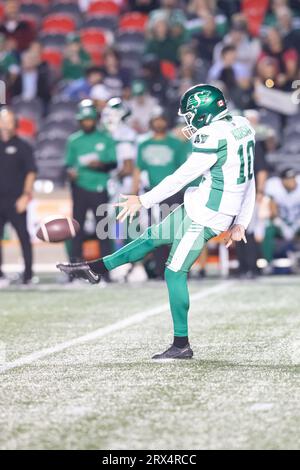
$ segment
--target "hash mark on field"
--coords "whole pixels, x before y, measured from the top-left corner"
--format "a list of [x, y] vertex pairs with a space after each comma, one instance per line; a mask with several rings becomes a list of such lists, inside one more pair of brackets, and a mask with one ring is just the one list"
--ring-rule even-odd
[[272, 404], [274, 403], [254, 403], [250, 408], [251, 411], [266, 411], [272, 409], [274, 405]]
[[[166, 303], [150, 310], [146, 310], [106, 326], [98, 329], [86, 334], [58, 344], [52, 347], [48, 347], [19, 358], [11, 362], [9, 362], [0, 367], [0, 374], [19, 367], [30, 364], [50, 355], [61, 352], [71, 347], [86, 343], [123, 329], [135, 324], [140, 323], [146, 319], [160, 314], [168, 310], [170, 304]], [[190, 300], [192, 301], [207, 297], [214, 293], [218, 293], [226, 289], [234, 283], [230, 281], [225, 281], [207, 290], [191, 295]]]

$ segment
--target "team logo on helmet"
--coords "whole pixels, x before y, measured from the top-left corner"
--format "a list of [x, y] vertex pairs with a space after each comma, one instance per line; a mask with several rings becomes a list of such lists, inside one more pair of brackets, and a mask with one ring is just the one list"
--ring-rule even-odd
[[206, 91], [201, 91], [194, 94], [189, 97], [187, 101], [187, 109], [193, 109], [197, 107], [202, 104], [206, 103], [208, 99], [211, 94], [210, 91], [208, 91], [204, 90]]

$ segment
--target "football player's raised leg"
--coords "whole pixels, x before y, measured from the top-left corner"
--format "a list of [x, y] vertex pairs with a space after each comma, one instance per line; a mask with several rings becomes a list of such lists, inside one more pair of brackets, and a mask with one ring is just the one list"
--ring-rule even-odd
[[138, 261], [144, 258], [149, 252], [153, 251], [156, 247], [172, 243], [179, 226], [180, 226], [184, 217], [184, 210], [183, 205], [179, 206], [164, 219], [159, 224], [148, 227], [142, 235], [120, 249], [114, 253], [103, 258], [89, 263], [91, 269], [98, 274], [102, 274], [107, 270], [111, 270], [121, 265]]

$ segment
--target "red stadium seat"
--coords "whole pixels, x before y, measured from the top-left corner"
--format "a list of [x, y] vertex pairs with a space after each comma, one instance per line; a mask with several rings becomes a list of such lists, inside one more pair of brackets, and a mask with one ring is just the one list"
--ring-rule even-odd
[[60, 50], [56, 49], [50, 49], [45, 48], [43, 51], [42, 55], [42, 59], [48, 63], [50, 67], [57, 71], [61, 68], [62, 62], [62, 53]]
[[1, 2], [0, 4], [0, 21], [2, 21], [4, 17], [4, 6]]
[[36, 134], [37, 130], [37, 126], [35, 121], [34, 120], [27, 117], [22, 116], [18, 116], [18, 123], [17, 134], [21, 137], [25, 138], [26, 139], [33, 139]]
[[46, 9], [49, 5], [49, 0], [22, 0], [22, 4], [38, 4], [36, 5], [41, 6]]
[[80, 33], [80, 37], [83, 47], [87, 49], [95, 47], [102, 49], [108, 44], [108, 37], [107, 33], [95, 28], [86, 28], [88, 29], [81, 30]]
[[174, 63], [167, 61], [161, 61], [160, 63], [160, 67], [162, 75], [166, 78], [170, 80], [174, 80], [176, 77], [176, 67], [174, 64]]
[[134, 13], [128, 13], [124, 14], [120, 20], [119, 25], [120, 32], [121, 31], [127, 31], [144, 32], [145, 30], [148, 19], [148, 16], [137, 12], [132, 12]]
[[103, 55], [101, 50], [99, 50], [98, 46], [97, 48], [93, 47], [85, 47], [84, 49], [89, 53], [93, 65], [99, 66], [103, 64]]
[[42, 32], [53, 33], [62, 33], [67, 34], [74, 31], [76, 28], [76, 24], [72, 16], [65, 14], [53, 14], [45, 18], [42, 25]]
[[91, 3], [89, 6], [87, 14], [88, 17], [93, 16], [118, 16], [120, 13], [120, 9], [118, 5], [113, 1], [105, 0], [99, 0]]

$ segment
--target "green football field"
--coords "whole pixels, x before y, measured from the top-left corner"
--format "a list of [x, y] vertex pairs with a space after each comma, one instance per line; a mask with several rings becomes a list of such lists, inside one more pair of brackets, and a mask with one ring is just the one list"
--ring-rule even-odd
[[0, 449], [300, 449], [300, 279], [296, 277], [278, 277], [251, 281], [191, 281], [190, 337], [195, 356], [192, 361], [151, 362], [151, 355], [170, 344], [171, 323], [164, 283], [150, 283], [139, 285], [111, 285], [106, 288], [87, 286], [72, 288], [46, 285], [30, 290], [6, 290], [0, 292], [1, 327], [0, 332]]

